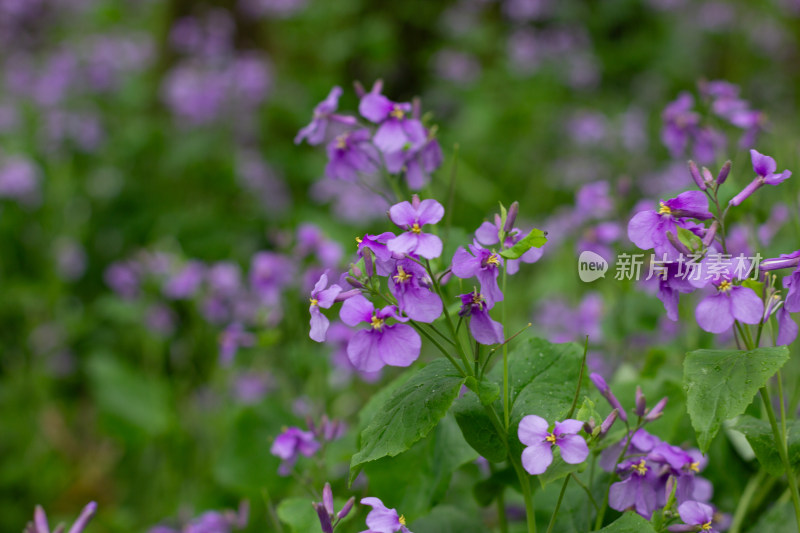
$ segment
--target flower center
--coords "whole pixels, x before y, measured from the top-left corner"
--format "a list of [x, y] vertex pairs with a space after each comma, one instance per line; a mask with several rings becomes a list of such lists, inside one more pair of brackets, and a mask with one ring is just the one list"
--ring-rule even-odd
[[486, 260], [486, 264], [489, 265], [499, 266], [500, 262], [498, 256], [495, 254], [491, 254]]
[[374, 330], [380, 330], [383, 326], [385, 321], [377, 316], [373, 315], [371, 319], [371, 325]]
[[403, 514], [398, 519], [399, 524], [403, 526], [407, 525], [406, 524], [406, 520]]
[[688, 469], [693, 472], [698, 473], [699, 471], [699, 462], [693, 462], [689, 465]]
[[476, 292], [474, 292], [472, 298], [472, 303], [475, 305], [479, 305], [482, 303], [483, 299], [482, 295], [480, 293]]
[[340, 135], [336, 137], [336, 148], [342, 150], [346, 148], [347, 146], [347, 140], [348, 136], [346, 133]]
[[644, 459], [642, 459], [639, 463], [631, 466], [631, 469], [635, 470], [639, 475], [645, 475], [647, 471], [646, 463]]
[[545, 441], [550, 443], [551, 444], [556, 444], [557, 438], [556, 440], [556, 436], [552, 433], [551, 433], [546, 436]]
[[355, 239], [356, 243], [359, 244], [362, 242], [362, 238], [358, 236], [356, 236]]
[[394, 106], [393, 110], [389, 113], [392, 118], [398, 119], [402, 119], [404, 118], [404, 114], [403, 110], [398, 107], [400, 106]]
[[708, 522], [701, 525], [701, 531], [710, 531], [712, 528], [712, 523], [710, 522]]
[[725, 292], [729, 291], [732, 287], [732, 285], [729, 281], [725, 280], [723, 280], [718, 287], [719, 292]]
[[317, 306], [319, 302], [318, 303], [318, 299], [312, 298], [310, 298], [310, 302], [311, 306]]
[[406, 282], [411, 279], [412, 275], [404, 271], [402, 267], [398, 265], [397, 270], [397, 274], [394, 276], [394, 280], [398, 282]]
[[420, 234], [421, 232], [421, 228], [419, 224], [415, 222], [410, 229], [411, 232], [415, 234]]
[[659, 207], [658, 214], [663, 215], [670, 215], [672, 211], [671, 212], [671, 208], [666, 205], [662, 202], [660, 202]]

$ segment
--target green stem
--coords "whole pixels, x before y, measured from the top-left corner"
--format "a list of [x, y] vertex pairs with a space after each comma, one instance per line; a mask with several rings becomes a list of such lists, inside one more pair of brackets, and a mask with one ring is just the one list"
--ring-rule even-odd
[[762, 468], [756, 475], [751, 478], [746, 486], [741, 498], [738, 503], [736, 510], [733, 516], [729, 533], [739, 533], [744, 519], [751, 502], [756, 492], [763, 482], [766, 473]]
[[508, 525], [505, 506], [504, 490], [502, 487], [496, 498], [497, 502], [498, 510], [498, 520], [501, 533], [508, 533]]
[[766, 386], [760, 388], [761, 395], [773, 433], [773, 437], [781, 459], [788, 482], [797, 522], [798, 532], [800, 532], [800, 493], [798, 493], [798, 486], [796, 477], [789, 461], [785, 438], [782, 437], [775, 415], [774, 410], [769, 399], [769, 395]]
[[[508, 353], [508, 343], [503, 343], [503, 399], [504, 421], [506, 429], [508, 429], [510, 424], [510, 409], [509, 405], [510, 401], [509, 390]], [[501, 320], [503, 327], [503, 332], [507, 331], [506, 310], [506, 299], [504, 295], [501, 311]], [[502, 282], [502, 291], [505, 296], [506, 293], [506, 284], [507, 276], [506, 269], [503, 267]]]
[[595, 509], [596, 512], [599, 511], [599, 507], [591, 491], [580, 479], [573, 471], [570, 475], [575, 481], [586, 493], [588, 497], [589, 501]]
[[577, 406], [579, 396], [581, 388], [588, 349], [588, 334], [585, 340], [584, 350], [579, 376], [578, 383], [576, 389], [571, 407], [566, 417], [568, 419], [572, 417]]
[[559, 510], [569, 482], [572, 476], [567, 476], [564, 481], [555, 507], [553, 512], [547, 529], [547, 533], [551, 533], [553, 530], [557, 516]]

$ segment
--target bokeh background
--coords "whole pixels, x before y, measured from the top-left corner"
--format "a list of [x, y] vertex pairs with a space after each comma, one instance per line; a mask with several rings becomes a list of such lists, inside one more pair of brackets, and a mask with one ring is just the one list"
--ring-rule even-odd
[[[96, 499], [101, 509], [90, 531], [144, 531], [161, 521], [176, 524], [207, 509], [236, 508], [243, 498], [251, 501], [250, 531], [272, 531], [268, 509], [288, 497], [308, 497], [294, 478], [281, 476], [268, 447], [281, 428], [326, 415], [345, 421], [352, 429], [331, 445], [322, 463], [307, 471], [319, 488], [327, 478], [345, 498], [347, 461], [354, 450], [358, 410], [394, 373], [363, 377], [349, 370], [335, 347], [317, 345], [307, 338], [307, 292], [322, 267], [347, 268], [357, 235], [390, 229], [383, 216], [386, 206], [353, 186], [324, 178], [325, 153], [292, 140], [334, 84], [345, 89], [339, 109], [358, 109], [353, 83], [384, 79], [384, 94], [399, 102], [418, 97], [435, 124], [446, 159], [426, 193], [443, 201], [453, 191], [450, 254], [502, 202], [520, 201], [520, 219], [549, 232], [544, 258], [513, 279], [512, 332], [532, 320], [535, 332], [557, 341], [580, 340], [589, 333], [594, 367], [619, 374], [620, 397], [632, 400], [635, 380], [653, 396], [670, 393], [673, 407], [658, 424], [662, 438], [691, 444], [694, 435], [681, 406], [681, 353], [712, 342], [691, 325], [692, 307], [685, 308], [686, 327], [667, 322], [658, 299], [633, 284], [606, 279], [589, 286], [577, 281], [577, 249], [632, 250], [623, 228], [638, 200], [656, 201], [691, 185], [684, 154], [674, 157], [661, 142], [662, 109], [683, 90], [696, 94], [703, 80], [730, 80], [765, 118], [757, 147], [777, 158], [780, 168], [799, 169], [797, 111], [800, 100], [800, 4], [795, 0], [405, 0], [397, 3], [362, 0], [135, 0], [0, 0], [0, 527], [0, 532], [19, 532], [39, 502], [55, 517], [72, 518], [87, 501]], [[790, 180], [778, 191], [763, 191], [740, 221], [742, 238], [766, 256], [798, 248], [798, 186]], [[707, 475], [717, 486], [716, 504], [731, 512], [753, 465], [725, 439], [717, 439]], [[459, 507], [466, 516], [482, 516], [469, 491], [481, 472], [474, 465], [462, 468], [453, 484], [405, 514], [424, 516], [434, 499]], [[749, 182], [749, 156], [733, 141], [708, 165], [715, 171], [728, 157], [734, 162], [733, 184]], [[275, 292], [255, 302], [246, 288], [257, 271], [274, 280]], [[420, 480], [396, 477], [396, 502]], [[372, 487], [392, 486], [377, 473]], [[253, 259], [266, 250], [269, 266]], [[349, 526], [358, 532], [363, 515]]]

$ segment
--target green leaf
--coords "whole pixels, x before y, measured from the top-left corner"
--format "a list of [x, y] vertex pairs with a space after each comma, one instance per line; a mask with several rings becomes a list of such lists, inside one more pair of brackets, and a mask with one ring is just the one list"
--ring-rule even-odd
[[506, 259], [517, 259], [519, 258], [532, 247], [541, 247], [547, 242], [546, 233], [538, 229], [535, 228], [530, 231], [528, 235], [523, 238], [510, 248], [501, 251], [499, 254]]
[[395, 390], [381, 407], [361, 434], [360, 449], [351, 459], [350, 483], [354, 480], [364, 464], [387, 456], [393, 457], [407, 450], [431, 431], [446, 413], [456, 398], [465, 380], [448, 361], [439, 358], [421, 369]]
[[290, 498], [282, 501], [277, 508], [277, 514], [279, 519], [290, 527], [293, 533], [306, 533], [320, 530], [320, 525], [318, 516], [312, 505], [312, 502], [306, 498]]
[[[467, 443], [475, 450], [489, 461], [495, 463], [499, 463], [505, 460], [508, 454], [506, 444], [497, 431], [485, 410], [486, 409], [497, 409], [493, 406], [483, 407], [475, 394], [467, 394], [455, 402], [453, 409], [453, 413]], [[502, 418], [501, 414], [498, 419]]]
[[512, 486], [517, 483], [517, 477], [513, 468], [509, 467], [505, 469], [493, 472], [490, 477], [475, 484], [473, 488], [473, 495], [476, 501], [481, 507], [488, 507], [506, 486]]
[[633, 512], [626, 512], [625, 514], [615, 521], [607, 526], [598, 531], [600, 533], [655, 533], [655, 531], [647, 520]]
[[699, 448], [705, 453], [714, 437], [720, 429], [722, 422], [742, 414], [753, 399], [759, 388], [783, 366], [790, 356], [786, 346], [772, 348], [761, 348], [749, 351], [713, 350], [699, 350], [688, 353], [684, 364], [684, 383], [687, 393], [687, 409], [697, 436]]
[[678, 226], [677, 231], [677, 237], [681, 243], [682, 243], [688, 248], [693, 251], [702, 250], [703, 248], [702, 239], [689, 230]]
[[483, 380], [479, 382], [475, 377], [469, 376], [466, 380], [465, 385], [471, 390], [477, 394], [482, 405], [490, 405], [500, 396], [500, 387], [494, 382]]
[[554, 456], [553, 461], [544, 473], [537, 476], [542, 488], [554, 481], [561, 479], [574, 472], [580, 472], [586, 469], [587, 463], [571, 464], [566, 463], [561, 457], [559, 448], [554, 446]]
[[766, 512], [761, 515], [758, 521], [752, 528], [748, 529], [748, 533], [761, 533], [765, 532], [774, 533], [797, 533], [796, 519], [791, 501], [781, 503], [776, 503]]
[[504, 205], [500, 202], [499, 201], [500, 215], [500, 223], [499, 228], [502, 230], [505, 226], [508, 214], [507, 210]]
[[[735, 429], [743, 433], [752, 447], [760, 464], [770, 474], [776, 477], [784, 475], [784, 468], [775, 444], [771, 427], [768, 421], [759, 419], [745, 414], [738, 419]], [[792, 420], [787, 422], [789, 458], [791, 464], [796, 467], [800, 461], [800, 421]]]
[[479, 456], [464, 440], [454, 420], [450, 417], [445, 417], [427, 437], [418, 442], [407, 451], [395, 457], [387, 457], [365, 464], [364, 471], [369, 480], [371, 494], [376, 495], [410, 519], [423, 515], [442, 499], [449, 486], [453, 472], [464, 464], [475, 460]]

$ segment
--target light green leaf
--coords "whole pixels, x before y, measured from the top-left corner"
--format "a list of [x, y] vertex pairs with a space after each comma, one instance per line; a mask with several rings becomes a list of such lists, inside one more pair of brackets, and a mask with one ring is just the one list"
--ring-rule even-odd
[[623, 516], [607, 526], [598, 531], [600, 533], [655, 533], [655, 532], [648, 520], [633, 512], [626, 512]]
[[[784, 474], [784, 468], [775, 444], [771, 427], [768, 421], [758, 419], [748, 415], [743, 415], [738, 419], [735, 428], [743, 433], [752, 447], [759, 462], [766, 471], [774, 476], [779, 477]], [[796, 467], [800, 461], [800, 421], [792, 420], [787, 422], [789, 459], [791, 464]]]
[[519, 258], [532, 247], [541, 247], [547, 242], [546, 233], [538, 229], [535, 228], [530, 231], [528, 235], [524, 237], [510, 248], [501, 251], [499, 254], [506, 259], [517, 259]]
[[290, 526], [292, 533], [306, 533], [320, 530], [320, 525], [318, 516], [309, 499], [303, 498], [291, 498], [281, 501], [277, 508], [277, 514], [280, 521]]

